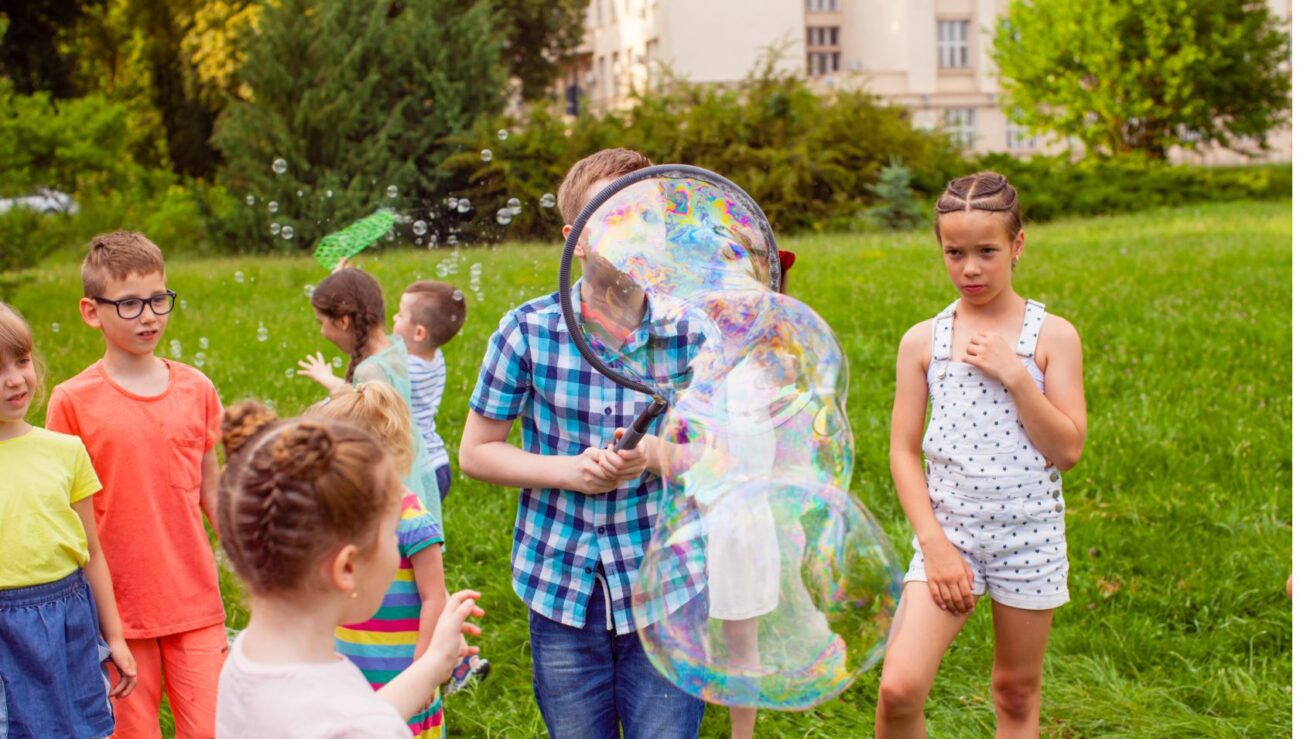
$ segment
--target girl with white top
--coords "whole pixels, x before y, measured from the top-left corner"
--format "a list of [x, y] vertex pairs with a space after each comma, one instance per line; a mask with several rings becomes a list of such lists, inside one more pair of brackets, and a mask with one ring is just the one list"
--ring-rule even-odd
[[891, 470], [901, 504], [915, 532], [913, 558], [886, 654], [877, 709], [877, 737], [925, 736], [923, 706], [945, 651], [962, 628], [981, 594], [991, 597], [996, 643], [991, 683], [1000, 737], [1038, 736], [1042, 664], [1054, 610], [1068, 601], [1066, 548], [1061, 473], [1079, 463], [1086, 433], [1081, 341], [1073, 325], [1014, 292], [1012, 274], [1026, 243], [1016, 191], [1001, 174], [985, 172], [952, 180], [936, 205], [936, 231], [947, 272], [960, 297], [934, 318], [911, 327], [900, 343], [890, 445]]

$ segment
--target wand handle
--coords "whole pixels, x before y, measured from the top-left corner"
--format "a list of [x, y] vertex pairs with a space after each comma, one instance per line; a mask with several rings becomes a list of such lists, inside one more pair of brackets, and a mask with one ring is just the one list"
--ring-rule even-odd
[[635, 420], [630, 428], [625, 431], [621, 438], [617, 440], [614, 447], [615, 451], [635, 448], [643, 437], [651, 424], [656, 418], [663, 414], [667, 407], [667, 403], [663, 398], [656, 395], [651, 404], [642, 411]]

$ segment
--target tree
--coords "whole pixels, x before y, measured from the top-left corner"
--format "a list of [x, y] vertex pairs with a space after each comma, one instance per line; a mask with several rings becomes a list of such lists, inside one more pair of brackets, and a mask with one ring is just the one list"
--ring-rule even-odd
[[868, 214], [878, 225], [890, 230], [909, 230], [915, 228], [925, 219], [911, 189], [912, 171], [895, 159], [880, 170], [879, 182], [868, 189], [881, 200], [879, 204], [869, 209]]
[[496, 0], [495, 5], [504, 24], [505, 52], [511, 75], [519, 80], [524, 99], [535, 99], [543, 96], [559, 75], [562, 64], [583, 39], [585, 31], [585, 17], [589, 0]]
[[[227, 162], [222, 177], [233, 191], [253, 198], [256, 206], [243, 210], [231, 228], [251, 248], [303, 246], [380, 206], [428, 211], [450, 187], [451, 176], [437, 166], [455, 149], [446, 138], [469, 129], [480, 116], [496, 114], [502, 108], [505, 71], [500, 58], [501, 41], [491, 6], [480, 2], [466, 9], [459, 0], [383, 0], [360, 7], [351, 0], [285, 0], [264, 5], [254, 33], [244, 41], [247, 55], [239, 76], [250, 98], [228, 102], [219, 120], [215, 139]], [[271, 221], [294, 226], [292, 240], [269, 238]], [[273, 161], [285, 159], [285, 173], [273, 172]], [[266, 208], [271, 200], [278, 204], [274, 216]]]
[[1243, 138], [1265, 148], [1267, 132], [1286, 121], [1289, 102], [1288, 34], [1259, 0], [1111, 0], [1091, 2], [1064, 0], [1014, 0], [995, 33], [992, 56], [1001, 73], [1008, 116], [1038, 131], [1078, 138], [1091, 152], [1115, 154], [1139, 152], [1162, 159], [1172, 145], [1196, 148], [1212, 143], [1240, 150]]
[[0, 15], [7, 20], [7, 30], [0, 48], [0, 72], [12, 79], [15, 91], [22, 95], [44, 90], [59, 98], [74, 97], [78, 92], [72, 80], [72, 55], [68, 49], [61, 48], [66, 29], [84, 15], [87, 3], [77, 0], [0, 0]]

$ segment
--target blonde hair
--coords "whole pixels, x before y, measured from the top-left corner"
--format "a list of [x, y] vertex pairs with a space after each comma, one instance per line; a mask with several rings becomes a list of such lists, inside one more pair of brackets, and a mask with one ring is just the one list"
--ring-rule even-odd
[[364, 383], [355, 388], [348, 388], [335, 393], [325, 402], [307, 410], [305, 417], [348, 421], [367, 429], [388, 452], [401, 477], [409, 475], [414, 458], [412, 423], [406, 403], [395, 389], [385, 383], [376, 381]]
[[371, 434], [351, 424], [336, 421], [300, 419], [278, 420], [275, 413], [251, 400], [227, 408], [221, 427], [228, 461], [219, 486], [217, 520], [222, 546], [237, 574], [258, 594], [298, 592], [313, 584], [312, 571], [336, 549], [345, 544], [355, 544], [366, 557], [375, 549], [379, 522], [400, 501], [401, 487], [387, 453]]
[[123, 280], [134, 274], [147, 275], [155, 273], [166, 274], [162, 251], [142, 233], [123, 230], [118, 230], [110, 233], [97, 235], [91, 239], [81, 269], [84, 297], [91, 297], [102, 294], [109, 280]]
[[[42, 358], [35, 352], [33, 336], [29, 325], [17, 310], [4, 302], [0, 302], [0, 354], [6, 354], [15, 359], [31, 355], [35, 367], [36, 385], [32, 390], [32, 400], [36, 401], [44, 396], [45, 367]], [[30, 407], [36, 406], [34, 401]]]

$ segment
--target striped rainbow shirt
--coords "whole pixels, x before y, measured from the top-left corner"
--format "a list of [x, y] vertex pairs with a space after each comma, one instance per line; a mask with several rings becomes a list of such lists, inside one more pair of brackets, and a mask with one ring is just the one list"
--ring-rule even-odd
[[[368, 621], [339, 627], [336, 631], [336, 649], [360, 669], [375, 690], [381, 688], [412, 664], [419, 633], [421, 599], [410, 558], [430, 546], [443, 543], [443, 534], [437, 522], [416, 495], [407, 490], [401, 503], [402, 511], [397, 531], [400, 560], [398, 571], [377, 612]], [[442, 737], [445, 731], [440, 692], [435, 693], [428, 707], [413, 717], [408, 724], [415, 737]]]

